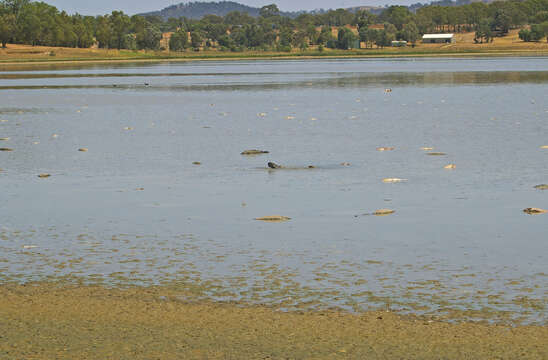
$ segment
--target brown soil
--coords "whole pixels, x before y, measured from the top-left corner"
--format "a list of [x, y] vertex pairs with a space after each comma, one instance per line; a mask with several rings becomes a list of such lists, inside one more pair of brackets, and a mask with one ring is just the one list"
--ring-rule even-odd
[[511, 327], [481, 323], [448, 323], [419, 318], [403, 317], [386, 311], [372, 312], [356, 315], [338, 312], [279, 312], [267, 307], [185, 301], [181, 293], [162, 287], [110, 289], [104, 287], [45, 283], [25, 285], [5, 284], [0, 287], [0, 359], [245, 359], [334, 359], [338, 358], [371, 359], [548, 359], [548, 326], [527, 326]]

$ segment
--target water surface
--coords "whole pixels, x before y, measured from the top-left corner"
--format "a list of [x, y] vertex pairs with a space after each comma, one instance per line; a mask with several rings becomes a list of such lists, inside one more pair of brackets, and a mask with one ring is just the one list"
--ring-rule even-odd
[[[383, 306], [404, 311], [438, 314], [470, 309], [482, 311], [472, 316], [545, 323], [548, 294], [547, 243], [548, 215], [526, 215], [521, 210], [527, 207], [548, 208], [548, 191], [533, 189], [536, 184], [548, 183], [548, 151], [539, 147], [548, 144], [548, 58], [491, 58], [481, 59], [284, 60], [105, 65], [0, 72], [0, 138], [0, 146], [14, 149], [0, 154], [0, 218], [0, 279], [25, 281], [73, 275], [114, 284], [151, 284], [171, 281], [200, 285], [211, 298], [280, 305], [283, 309], [334, 306], [357, 311]], [[253, 218], [276, 214], [292, 217], [285, 223], [263, 223]], [[267, 150], [271, 153], [247, 158], [239, 152], [254, 148]], [[380, 208], [395, 209], [395, 214], [382, 217], [366, 215]], [[267, 170], [268, 160], [298, 169]], [[430, 147], [446, 156], [429, 156], [420, 147]], [[407, 182], [384, 184], [382, 178], [407, 178]], [[380, 146], [396, 147], [393, 151], [375, 151]], [[50, 178], [38, 179], [39, 173], [50, 173]], [[443, 169], [450, 162], [457, 166], [452, 170]]]

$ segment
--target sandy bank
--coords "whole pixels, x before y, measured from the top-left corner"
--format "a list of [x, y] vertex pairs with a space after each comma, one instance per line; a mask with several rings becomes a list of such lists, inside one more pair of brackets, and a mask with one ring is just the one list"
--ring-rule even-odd
[[375, 359], [395, 358], [416, 359], [548, 359], [548, 327], [536, 326], [511, 327], [481, 323], [464, 323], [452, 324], [425, 319], [404, 317], [388, 312], [370, 312], [354, 315], [337, 312], [298, 312], [286, 313], [263, 307], [243, 307], [236, 304], [218, 304], [206, 302], [189, 302], [162, 287], [152, 288], [109, 289], [101, 287], [44, 284], [22, 285], [3, 284], [0, 288], [0, 358], [115, 359], [235, 358], [240, 359], [316, 358], [321, 359], [346, 358]]

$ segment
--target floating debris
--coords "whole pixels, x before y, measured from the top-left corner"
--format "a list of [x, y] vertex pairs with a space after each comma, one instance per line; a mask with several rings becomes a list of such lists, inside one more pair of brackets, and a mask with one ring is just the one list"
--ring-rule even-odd
[[319, 120], [315, 117], [312, 117], [311, 116], [310, 121], [316, 121]]
[[268, 161], [267, 166], [272, 169], [277, 169], [282, 168], [282, 166], [277, 164], [273, 162], [269, 162]]
[[429, 151], [433, 150], [433, 147], [421, 147], [420, 149], [424, 151]]
[[251, 150], [246, 150], [242, 152], [241, 151], [241, 155], [253, 155], [266, 154], [270, 152], [268, 151], [253, 149], [249, 149]]
[[88, 150], [88, 148], [79, 148], [78, 151], [83, 152], [87, 152]]
[[548, 190], [548, 184], [541, 184], [534, 186], [535, 189], [544, 190]]
[[132, 127], [125, 127], [122, 129], [129, 131], [135, 129]]
[[33, 144], [36, 145], [40, 143], [39, 141], [34, 141]]
[[387, 88], [383, 91], [386, 93], [388, 93], [392, 92], [392, 89], [391, 88]]
[[293, 116], [286, 116], [285, 119], [288, 120], [292, 120], [296, 118]]
[[396, 149], [393, 147], [377, 147], [376, 150], [379, 151], [390, 151]]
[[262, 113], [258, 113], [257, 116], [261, 117], [265, 117], [267, 114], [268, 113], [260, 112]]
[[444, 169], [455, 169], [456, 167], [456, 165], [454, 164], [449, 164], [445, 166], [444, 165]]
[[197, 161], [195, 161], [191, 164], [196, 165], [201, 165], [201, 162]]
[[31, 249], [36, 248], [39, 246], [33, 245], [25, 245], [24, 244], [23, 249]]
[[57, 138], [60, 136], [58, 134], [54, 134], [50, 137], [53, 138]]
[[349, 166], [352, 165], [348, 162], [343, 162], [339, 165], [344, 166]]
[[308, 168], [310, 169], [312, 169], [317, 168], [313, 165], [309, 165]]
[[273, 216], [268, 216], [256, 218], [254, 220], [264, 221], [269, 222], [281, 222], [290, 220], [291, 218], [279, 215], [271, 215]]
[[139, 188], [134, 189], [137, 191], [144, 191], [144, 188], [143, 187], [139, 187]]
[[428, 152], [430, 153], [426, 153], [426, 155], [433, 156], [445, 156], [446, 154], [447, 153], [439, 152]]
[[50, 174], [46, 173], [42, 173], [37, 176], [40, 178], [47, 178], [51, 176]]
[[384, 216], [389, 215], [395, 213], [395, 210], [387, 209], [377, 209], [373, 214], [373, 215], [378, 216]]
[[539, 147], [542, 149], [548, 149], [548, 145], [544, 145]]
[[527, 214], [538, 214], [547, 213], [548, 211], [548, 210], [546, 210], [538, 208], [527, 208], [522, 211], [526, 213]]
[[2, 137], [1, 139], [0, 137], [0, 141], [9, 141], [10, 139], [10, 137]]
[[14, 150], [11, 148], [0, 148], [0, 151], [10, 152]]
[[407, 179], [395, 178], [384, 178], [382, 181], [382, 182], [387, 183], [395, 183], [407, 181]]

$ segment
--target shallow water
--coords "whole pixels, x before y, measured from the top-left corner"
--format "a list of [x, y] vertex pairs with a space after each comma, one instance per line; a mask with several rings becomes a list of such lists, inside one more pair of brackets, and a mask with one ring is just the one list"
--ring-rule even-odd
[[[71, 274], [109, 283], [145, 284], [177, 281], [201, 285], [208, 297], [272, 304], [285, 308], [335, 306], [358, 311], [380, 306], [407, 311], [440, 314], [463, 309], [482, 310], [471, 317], [546, 323], [548, 296], [548, 214], [528, 215], [521, 211], [527, 207], [548, 208], [548, 191], [533, 189], [536, 184], [548, 183], [548, 146], [548, 58], [493, 58], [485, 59], [447, 59], [248, 61], [107, 65], [0, 72], [0, 139], [0, 146], [14, 149], [0, 154], [0, 279], [30, 280]], [[277, 214], [292, 218], [285, 223], [263, 223], [253, 218]], [[265, 149], [271, 153], [252, 157], [239, 155], [244, 149]], [[381, 217], [365, 215], [383, 207], [396, 210], [394, 214]], [[295, 169], [266, 169], [268, 160]], [[427, 156], [422, 147], [430, 147], [446, 156]], [[382, 178], [405, 178], [405, 183], [383, 183]], [[380, 146], [395, 147], [394, 151], [375, 151]], [[442, 168], [451, 162], [457, 165], [452, 171]], [[50, 173], [50, 178], [37, 178], [39, 173]]]

